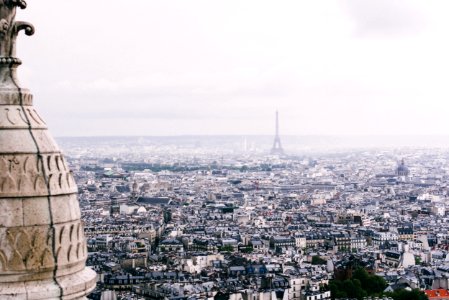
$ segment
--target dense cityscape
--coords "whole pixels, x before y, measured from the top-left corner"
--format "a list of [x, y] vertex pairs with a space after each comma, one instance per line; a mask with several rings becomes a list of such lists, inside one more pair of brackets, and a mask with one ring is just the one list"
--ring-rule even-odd
[[[249, 148], [245, 139], [234, 139], [234, 148], [213, 147], [212, 137], [206, 147], [199, 137], [179, 145], [172, 141], [165, 144], [148, 138], [128, 139], [127, 144], [112, 138], [95, 143], [74, 138], [60, 140], [79, 187], [79, 197], [88, 248], [88, 264], [97, 272], [99, 279], [96, 291], [89, 296], [93, 299], [308, 299], [361, 299], [367, 297], [386, 299], [444, 299], [448, 286], [449, 271], [447, 206], [449, 150], [404, 148], [339, 150], [305, 155], [273, 154], [257, 145]], [[368, 288], [361, 278], [351, 281], [354, 276], [370, 278], [367, 282], [378, 282], [377, 286]], [[405, 291], [411, 293], [398, 298]], [[350, 287], [340, 287], [339, 282]]]
[[[380, 0], [310, 1], [132, 1], [42, 1], [24, 15], [24, 21], [16, 21], [16, 12], [27, 8], [26, 0], [0, 0], [0, 300], [433, 300], [449, 300], [449, 182], [448, 79], [448, 1], [398, 1]], [[22, 77], [16, 72], [22, 61], [17, 55], [17, 37], [37, 33], [35, 42], [24, 40]], [[279, 134], [280, 115], [276, 109], [273, 129], [268, 121], [276, 106], [282, 111], [286, 135]], [[54, 139], [45, 120], [50, 124], [59, 138]]]

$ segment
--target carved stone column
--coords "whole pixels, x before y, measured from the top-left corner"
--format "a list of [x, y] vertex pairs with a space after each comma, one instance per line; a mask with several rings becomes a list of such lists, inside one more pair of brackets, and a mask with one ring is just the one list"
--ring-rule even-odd
[[60, 150], [48, 132], [46, 124], [33, 107], [33, 98], [29, 90], [20, 87], [16, 75], [16, 69], [22, 63], [15, 56], [15, 44], [18, 33], [22, 30], [29, 36], [35, 32], [32, 25], [24, 22], [14, 21], [17, 6], [24, 9], [27, 4], [22, 0], [0, 0], [0, 299], [83, 299], [95, 287], [96, 275], [91, 269], [85, 267], [87, 251], [77, 196], [77, 188], [72, 175]]

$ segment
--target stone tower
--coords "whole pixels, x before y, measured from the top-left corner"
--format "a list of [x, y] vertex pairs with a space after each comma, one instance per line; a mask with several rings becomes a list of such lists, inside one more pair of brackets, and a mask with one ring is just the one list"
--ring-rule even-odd
[[21, 63], [15, 55], [16, 36], [23, 30], [27, 36], [35, 32], [31, 24], [14, 20], [17, 7], [24, 9], [27, 3], [22, 0], [0, 0], [0, 299], [83, 299], [95, 287], [96, 273], [84, 266], [87, 256], [86, 244], [77, 196], [77, 188], [72, 175], [60, 150], [48, 132], [46, 124], [34, 109], [32, 96], [28, 89], [21, 88], [16, 75], [16, 69]]

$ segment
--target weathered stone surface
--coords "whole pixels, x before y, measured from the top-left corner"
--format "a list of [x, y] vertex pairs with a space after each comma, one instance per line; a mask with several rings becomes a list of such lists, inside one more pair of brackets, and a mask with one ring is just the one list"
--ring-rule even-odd
[[62, 154], [58, 152], [43, 154], [38, 153], [22, 154], [5, 154], [0, 157], [0, 197], [44, 196], [73, 194], [77, 192], [76, 184], [71, 173], [66, 164]]
[[0, 129], [28, 129], [30, 126], [34, 129], [47, 129], [46, 123], [42, 120], [33, 107], [24, 107], [16, 105], [5, 105], [0, 107]]
[[4, 86], [0, 86], [0, 105], [20, 105], [25, 107], [28, 106], [32, 106], [33, 96], [27, 89], [20, 89], [21, 93], [17, 93], [17, 87], [11, 88], [13, 89], [5, 88]]
[[77, 188], [71, 172], [59, 148], [49, 133], [45, 122], [33, 107], [32, 96], [28, 90], [20, 88], [16, 76], [16, 68], [21, 62], [15, 56], [15, 39], [20, 29], [30, 36], [35, 30], [30, 24], [14, 21], [16, 7], [25, 8], [26, 4], [24, 0], [0, 0], [0, 229], [0, 299], [83, 299], [95, 286], [96, 274], [85, 266], [87, 250], [77, 197]]
[[52, 279], [46, 280], [40, 280], [21, 282], [4, 283], [0, 285], [0, 299], [4, 299], [45, 300], [68, 299], [76, 299], [78, 300], [85, 299], [86, 291], [90, 289], [90, 287], [95, 286], [95, 272], [87, 268], [86, 268], [81, 271], [71, 275], [58, 277], [56, 281]]

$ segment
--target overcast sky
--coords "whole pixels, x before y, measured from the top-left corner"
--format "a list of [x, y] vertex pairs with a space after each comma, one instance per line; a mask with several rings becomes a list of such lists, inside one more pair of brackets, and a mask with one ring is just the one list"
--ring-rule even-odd
[[19, 36], [18, 55], [24, 62], [19, 71], [20, 81], [34, 93], [36, 106], [55, 136], [125, 135], [244, 134], [272, 134], [274, 130], [274, 113], [279, 109], [282, 134], [449, 134], [449, 1], [373, 0], [268, 1], [258, 0], [138, 0], [130, 1], [108, 0], [28, 0], [28, 9], [18, 12], [17, 19], [32, 22], [37, 29], [33, 37]]

